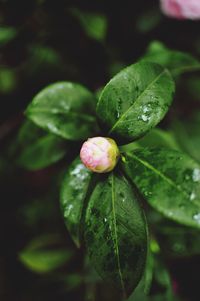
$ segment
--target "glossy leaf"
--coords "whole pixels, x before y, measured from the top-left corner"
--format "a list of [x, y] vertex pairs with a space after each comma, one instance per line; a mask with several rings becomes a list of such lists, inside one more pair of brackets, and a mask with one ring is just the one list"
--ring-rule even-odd
[[129, 295], [137, 285], [141, 278], [144, 268], [146, 258], [147, 246], [147, 237], [146, 222], [142, 211], [139, 204], [138, 196], [134, 191], [126, 179], [122, 176], [115, 175], [111, 173], [109, 176], [105, 176], [96, 186], [90, 198], [86, 212], [85, 225], [85, 239], [90, 258], [94, 267], [104, 280], [114, 283], [119, 290], [125, 295]]
[[126, 155], [124, 160], [123, 167], [131, 180], [138, 188], [150, 205], [167, 217], [179, 223], [195, 227], [200, 229], [200, 165], [191, 159], [190, 157], [175, 150], [159, 149], [140, 149]]
[[77, 140], [86, 138], [95, 132], [96, 126], [94, 112], [95, 102], [93, 94], [81, 85], [69, 82], [60, 82], [48, 86], [35, 96], [32, 102], [28, 107], [26, 111], [26, 116], [36, 124], [44, 129], [49, 131], [54, 134], [70, 140]]
[[81, 236], [80, 229], [81, 225], [82, 211], [84, 206], [84, 202], [87, 192], [91, 178], [92, 174], [81, 162], [79, 158], [74, 160], [66, 173], [63, 180], [60, 199], [61, 201], [61, 207], [63, 214], [65, 223], [76, 245], [80, 247], [80, 234]]
[[171, 103], [174, 91], [174, 83], [168, 71], [157, 64], [151, 63], [140, 62], [126, 68], [119, 73], [106, 85], [101, 94], [97, 106], [97, 113], [102, 124], [108, 129], [109, 135], [118, 137], [122, 142], [129, 142], [139, 138], [159, 123], [166, 113]]
[[66, 154], [69, 147], [64, 140], [54, 135], [48, 133], [44, 131], [36, 126], [31, 122], [27, 120], [23, 125], [19, 133], [17, 141], [18, 154], [17, 157], [17, 164], [29, 170], [36, 170], [44, 168], [58, 161], [63, 158]]
[[178, 75], [187, 72], [198, 70], [200, 70], [200, 62], [190, 54], [183, 52], [169, 49], [162, 44], [162, 43], [158, 41], [153, 41], [149, 46], [146, 53], [143, 58], [146, 60], [157, 63], [167, 68], [171, 71], [173, 75]]

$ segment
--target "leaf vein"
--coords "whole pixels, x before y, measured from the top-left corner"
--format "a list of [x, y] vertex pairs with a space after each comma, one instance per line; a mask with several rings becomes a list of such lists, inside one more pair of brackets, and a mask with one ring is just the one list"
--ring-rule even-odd
[[182, 194], [186, 197], [188, 198], [189, 196], [189, 194], [185, 191], [177, 186], [176, 183], [175, 183], [168, 177], [160, 171], [158, 170], [148, 162], [145, 161], [141, 159], [134, 154], [132, 154], [128, 153], [128, 156], [134, 158], [141, 163], [146, 167], [153, 171], [155, 173], [159, 176], [165, 180], [172, 186]]
[[121, 269], [119, 256], [118, 241], [117, 233], [116, 222], [115, 205], [115, 192], [114, 177], [112, 173], [112, 207], [113, 217], [114, 223], [113, 221], [114, 229], [114, 234], [115, 238], [114, 239], [115, 243], [114, 247], [115, 247], [117, 259], [117, 263], [120, 279], [121, 284], [123, 292], [125, 292], [125, 289], [122, 274]]
[[164, 70], [155, 78], [154, 79], [154, 80], [149, 83], [149, 84], [144, 90], [138, 97], [135, 101], [129, 108], [126, 112], [124, 112], [114, 125], [112, 127], [109, 132], [109, 134], [111, 134], [118, 124], [121, 123], [127, 114], [134, 106], [136, 102], [140, 100], [140, 99], [149, 89], [163, 74], [164, 73], [166, 72], [166, 69]]
[[47, 109], [43, 108], [45, 109], [32, 109], [27, 111], [27, 114], [32, 114], [32, 112], [36, 113], [40, 112], [38, 113], [46, 113], [55, 115], [58, 114], [66, 115], [66, 116], [68, 115], [77, 117], [78, 115], [78, 118], [82, 118], [83, 120], [87, 120], [91, 121], [91, 122], [95, 120], [95, 117], [84, 113], [79, 113], [68, 111], [67, 112], [59, 110], [54, 111], [52, 110]]

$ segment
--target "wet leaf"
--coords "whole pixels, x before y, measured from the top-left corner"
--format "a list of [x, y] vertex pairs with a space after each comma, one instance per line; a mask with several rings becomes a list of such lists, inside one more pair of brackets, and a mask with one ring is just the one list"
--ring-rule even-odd
[[122, 176], [115, 175], [111, 173], [109, 176], [105, 176], [96, 186], [90, 198], [86, 213], [85, 224], [85, 238], [89, 256], [94, 267], [104, 280], [113, 283], [122, 292], [124, 296], [129, 295], [137, 285], [141, 278], [144, 270], [147, 250], [147, 237], [146, 222], [139, 203], [138, 197], [126, 179]]
[[80, 229], [81, 225], [82, 211], [84, 206], [84, 202], [92, 175], [92, 173], [84, 166], [79, 158], [78, 158], [73, 161], [71, 165], [67, 171], [64, 177], [62, 185], [60, 199], [61, 203], [61, 207], [63, 214], [65, 223], [76, 245], [80, 247], [80, 234], [81, 236]]
[[200, 165], [186, 155], [175, 150], [173, 150], [154, 148], [156, 149], [142, 149], [126, 154], [123, 166], [127, 174], [132, 181], [138, 188], [150, 205], [168, 218], [182, 224], [198, 228], [200, 228]]
[[48, 86], [36, 95], [26, 111], [27, 117], [40, 127], [54, 134], [70, 140], [80, 140], [86, 138], [95, 132], [96, 126], [94, 112], [95, 102], [94, 95], [81, 85], [69, 82], [60, 82]]
[[65, 140], [62, 139], [52, 134], [46, 132], [34, 125], [31, 121], [27, 120], [20, 129], [19, 134], [17, 140], [16, 146], [18, 149], [17, 164], [26, 169], [31, 170], [36, 170], [44, 168], [58, 161], [64, 157], [69, 149], [69, 144], [67, 147]]
[[159, 123], [166, 113], [172, 101], [174, 90], [174, 83], [168, 71], [159, 65], [147, 62], [139, 62], [124, 69], [111, 79], [111, 81], [106, 85], [101, 94], [97, 106], [97, 113], [103, 126], [107, 128], [109, 135], [115, 136], [123, 142], [129, 142], [139, 138]]

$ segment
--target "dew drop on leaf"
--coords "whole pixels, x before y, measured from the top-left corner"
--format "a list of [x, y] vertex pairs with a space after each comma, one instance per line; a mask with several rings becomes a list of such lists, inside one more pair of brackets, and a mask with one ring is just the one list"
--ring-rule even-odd
[[190, 195], [190, 199], [191, 201], [195, 199], [196, 197], [196, 195], [193, 191]]
[[193, 170], [192, 178], [194, 182], [199, 182], [200, 180], [200, 169], [196, 168]]
[[200, 213], [195, 214], [193, 215], [193, 219], [199, 223], [200, 223]]

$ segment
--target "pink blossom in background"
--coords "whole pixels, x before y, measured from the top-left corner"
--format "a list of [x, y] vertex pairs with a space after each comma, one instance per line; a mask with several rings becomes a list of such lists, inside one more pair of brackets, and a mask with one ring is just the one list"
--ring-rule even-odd
[[117, 146], [114, 140], [109, 138], [101, 137], [95, 137], [87, 140], [82, 146], [80, 153], [80, 157], [84, 165], [89, 169], [95, 172], [99, 173], [103, 173], [111, 171], [115, 166], [117, 163], [119, 156], [119, 151]]
[[179, 19], [191, 19], [196, 20], [200, 19], [200, 0], [161, 0], [161, 9], [166, 16], [167, 14], [167, 16]]

